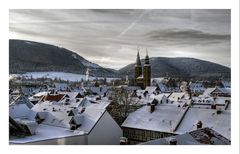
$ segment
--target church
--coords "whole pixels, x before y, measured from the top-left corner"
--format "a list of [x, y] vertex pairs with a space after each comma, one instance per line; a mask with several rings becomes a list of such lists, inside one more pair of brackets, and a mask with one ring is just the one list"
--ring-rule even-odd
[[134, 76], [135, 86], [138, 86], [142, 88], [140, 89], [145, 89], [146, 87], [152, 85], [150, 84], [151, 82], [151, 67], [149, 58], [147, 49], [146, 52], [146, 54], [144, 64], [142, 68], [142, 66], [139, 54], [139, 52], [138, 50], [137, 56], [135, 68], [135, 72]]

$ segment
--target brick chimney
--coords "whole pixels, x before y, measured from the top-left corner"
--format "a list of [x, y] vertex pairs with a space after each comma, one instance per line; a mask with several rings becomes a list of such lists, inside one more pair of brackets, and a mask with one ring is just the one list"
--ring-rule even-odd
[[216, 104], [212, 104], [211, 107], [211, 109], [216, 109]]
[[150, 113], [154, 112], [155, 108], [155, 104], [150, 104]]
[[201, 129], [203, 124], [201, 121], [198, 121], [197, 125], [197, 129]]

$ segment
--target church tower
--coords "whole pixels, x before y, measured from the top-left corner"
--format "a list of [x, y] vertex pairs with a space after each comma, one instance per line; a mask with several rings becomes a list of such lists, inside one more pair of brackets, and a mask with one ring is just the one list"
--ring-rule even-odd
[[137, 78], [140, 76], [142, 76], [142, 67], [139, 54], [139, 52], [138, 50], [137, 56], [135, 68], [135, 74], [134, 78], [135, 82], [135, 86], [137, 83]]
[[145, 62], [143, 70], [144, 83], [144, 87], [150, 86], [151, 84], [150, 85], [151, 81], [151, 67], [149, 58], [147, 48], [146, 51]]

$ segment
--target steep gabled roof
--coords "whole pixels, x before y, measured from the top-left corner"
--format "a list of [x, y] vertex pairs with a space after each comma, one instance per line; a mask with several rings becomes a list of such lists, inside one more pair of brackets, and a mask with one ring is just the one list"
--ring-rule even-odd
[[227, 110], [223, 110], [220, 114], [217, 114], [217, 110], [215, 109], [207, 109], [195, 107], [190, 107], [184, 118], [176, 131], [179, 133], [183, 133], [195, 130], [197, 122], [200, 121], [203, 123], [203, 127], [208, 127], [215, 130], [219, 133], [223, 135], [225, 137], [229, 139], [231, 138], [231, 111]]
[[231, 141], [224, 137], [220, 134], [214, 130], [207, 127], [208, 128], [204, 128], [196, 130], [172, 137], [168, 137], [150, 141], [141, 144], [144, 145], [169, 145], [171, 140], [173, 139], [175, 140], [177, 145], [230, 145], [231, 143]]
[[139, 52], [138, 50], [136, 61], [136, 66], [141, 66], [141, 62]]
[[25, 104], [28, 108], [32, 108], [33, 106], [33, 105], [29, 99], [23, 95], [21, 95], [17, 97], [14, 101], [10, 103], [10, 106], [17, 104]]
[[129, 115], [122, 125], [122, 127], [124, 127], [140, 129], [155, 131], [164, 132], [173, 132], [174, 129], [178, 123], [180, 118], [182, 117], [185, 112], [185, 110], [184, 108], [180, 108], [169, 106], [161, 106], [157, 105], [156, 104], [155, 109], [151, 114], [149, 111], [149, 106], [144, 106], [134, 112], [130, 113]]

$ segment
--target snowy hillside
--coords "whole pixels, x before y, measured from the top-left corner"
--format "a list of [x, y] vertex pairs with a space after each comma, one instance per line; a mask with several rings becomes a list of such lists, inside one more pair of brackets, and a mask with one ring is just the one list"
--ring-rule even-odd
[[[18, 77], [32, 78], [34, 79], [41, 78], [56, 79], [56, 78], [59, 79], [66, 81], [77, 81], [86, 80], [86, 75], [80, 74], [69, 73], [61, 72], [28, 72], [24, 74], [10, 74], [9, 77], [10, 79]], [[89, 80], [91, 81], [97, 78], [98, 79], [103, 79], [103, 77], [95, 77], [89, 76]], [[113, 80], [120, 79], [118, 78], [106, 78], [107, 82], [111, 82]]]
[[52, 45], [41, 43], [29, 41], [21, 40], [9, 40], [9, 72], [12, 74], [18, 73], [17, 74], [29, 72], [65, 72], [72, 73], [85, 74], [86, 70], [90, 69], [92, 76], [111, 77], [116, 77], [116, 74], [114, 70], [102, 67], [87, 60], [75, 52], [69, 50], [64, 48]]

